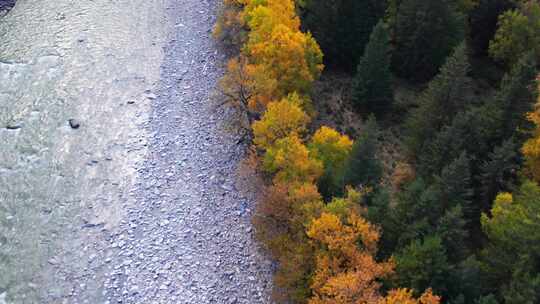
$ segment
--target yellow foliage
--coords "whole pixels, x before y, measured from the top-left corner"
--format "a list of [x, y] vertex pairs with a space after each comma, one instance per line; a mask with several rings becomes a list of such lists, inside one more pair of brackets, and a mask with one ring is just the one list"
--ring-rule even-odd
[[325, 167], [329, 166], [334, 168], [338, 167], [345, 162], [352, 148], [353, 142], [347, 135], [342, 135], [333, 129], [325, 126], [322, 126], [313, 136], [309, 145], [309, 147], [315, 157], [321, 160], [325, 165]]
[[533, 137], [526, 141], [522, 148], [522, 152], [525, 158], [526, 164], [526, 171], [535, 181], [540, 182], [540, 110], [528, 114], [529, 120], [535, 124], [535, 129], [533, 132]]
[[311, 35], [300, 32], [300, 21], [295, 12], [294, 0], [230, 0], [233, 7], [243, 7], [243, 11], [239, 13], [230, 13], [235, 16], [224, 16], [221, 28], [216, 28], [216, 32], [222, 32], [227, 23], [235, 24], [239, 27], [245, 24], [250, 29], [241, 57], [230, 64], [221, 86], [226, 95], [233, 100], [238, 100], [247, 105], [250, 111], [262, 113], [270, 101], [279, 100], [291, 93], [296, 92], [302, 95], [307, 95], [313, 81], [319, 77], [323, 68], [322, 61], [322, 53], [318, 45]]
[[267, 1], [246, 1], [249, 2], [245, 9], [247, 25], [251, 30], [248, 44], [252, 44], [262, 42], [270, 36], [274, 28], [279, 25], [283, 25], [292, 31], [300, 31], [300, 20], [296, 14], [294, 2], [290, 0], [269, 0]]
[[277, 140], [282, 139], [292, 134], [301, 135], [306, 131], [307, 124], [309, 123], [309, 118], [300, 107], [300, 101], [297, 94], [293, 94], [277, 102], [272, 102], [268, 104], [267, 109], [261, 120], [255, 121], [252, 125], [254, 136], [254, 144], [260, 149], [267, 149], [273, 145]]
[[[338, 216], [330, 213], [324, 213], [318, 218], [313, 221], [307, 231], [307, 235], [320, 246], [316, 264], [316, 270], [312, 280], [313, 297], [307, 302], [311, 304], [352, 303], [377, 303], [381, 298], [379, 291], [380, 285], [379, 280], [393, 273], [394, 265], [392, 260], [385, 262], [377, 262], [374, 257], [377, 250], [377, 243], [379, 239], [379, 230], [372, 225], [351, 209], [351, 213], [345, 223]], [[357, 246], [359, 240], [362, 246]]]
[[278, 183], [282, 182], [289, 183], [298, 182], [296, 183], [310, 182], [314, 182], [317, 178], [321, 176], [323, 169], [322, 163], [314, 158], [310, 157], [308, 150], [297, 135], [293, 134], [284, 138], [277, 140], [275, 144], [266, 151], [263, 161], [263, 166], [266, 172], [274, 174], [274, 182]]
[[255, 100], [254, 102], [264, 102], [265, 99], [276, 99], [287, 95], [292, 92], [297, 92], [301, 94], [306, 94], [309, 90], [313, 81], [319, 77], [323, 68], [322, 61], [322, 53], [318, 45], [310, 34], [305, 34], [299, 31], [293, 31], [285, 25], [279, 24], [273, 28], [271, 34], [261, 41], [255, 41], [249, 40], [245, 47], [245, 51], [250, 59], [250, 63], [256, 66], [255, 70], [259, 73], [263, 73], [259, 77], [265, 79], [267, 78], [276, 80], [277, 86], [275, 92], [258, 92], [259, 97], [262, 101]]
[[429, 289], [421, 295], [420, 299], [415, 299], [413, 295], [413, 291], [409, 289], [400, 288], [402, 289], [395, 289], [390, 291], [387, 296], [380, 301], [379, 304], [436, 304], [440, 303], [440, 297], [433, 295], [431, 289]]

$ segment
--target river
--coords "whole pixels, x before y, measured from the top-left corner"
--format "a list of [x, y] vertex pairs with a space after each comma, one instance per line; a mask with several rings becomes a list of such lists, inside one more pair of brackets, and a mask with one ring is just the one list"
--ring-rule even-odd
[[213, 110], [211, 97], [225, 59], [213, 42], [209, 32], [216, 16], [217, 0], [146, 1], [142, 0], [101, 0], [85, 1], [63, 0], [20, 0], [0, 22], [0, 303], [267, 303], [270, 287], [271, 265], [253, 239], [250, 221], [255, 196], [236, 188], [236, 170], [245, 149], [236, 145], [235, 135], [223, 131], [222, 125], [229, 115], [226, 109]]

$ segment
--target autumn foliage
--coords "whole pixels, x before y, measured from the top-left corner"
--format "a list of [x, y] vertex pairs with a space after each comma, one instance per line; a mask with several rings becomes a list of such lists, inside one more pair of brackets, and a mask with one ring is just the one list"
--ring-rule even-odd
[[267, 182], [263, 197], [259, 203], [254, 221], [259, 238], [279, 264], [274, 279], [275, 290], [274, 299], [279, 302], [316, 303], [398, 303], [396, 299], [405, 299], [425, 304], [438, 303], [438, 297], [430, 296], [437, 301], [428, 302], [430, 292], [417, 301], [405, 290], [392, 291], [386, 299], [380, 281], [394, 274], [394, 260], [378, 261], [377, 254], [380, 229], [366, 220], [362, 206], [363, 194], [350, 189], [346, 198], [334, 198], [329, 202], [324, 200], [318, 188], [319, 181], [337, 171], [342, 171], [353, 149], [353, 140], [324, 125], [309, 136], [312, 114], [309, 94], [313, 82], [320, 76], [322, 69], [322, 52], [310, 33], [301, 32], [294, 0], [226, 0], [224, 12], [215, 30], [216, 37], [223, 38], [229, 33], [238, 33], [237, 41], [241, 41], [240, 54], [229, 61], [226, 72], [219, 85], [228, 102], [244, 113], [253, 136], [253, 146], [258, 159], [256, 166]]

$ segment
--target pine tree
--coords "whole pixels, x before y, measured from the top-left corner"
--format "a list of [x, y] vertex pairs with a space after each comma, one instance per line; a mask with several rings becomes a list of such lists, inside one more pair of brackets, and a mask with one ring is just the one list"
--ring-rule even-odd
[[446, 295], [447, 287], [447, 280], [449, 280], [449, 275], [450, 267], [447, 258], [446, 251], [442, 243], [440, 236], [426, 236], [423, 240], [416, 240], [399, 252], [396, 257], [396, 270], [399, 286], [407, 287], [419, 291], [431, 288], [439, 295]]
[[436, 178], [436, 183], [440, 185], [441, 191], [440, 203], [444, 204], [443, 208], [444, 210], [458, 206], [466, 208], [470, 206], [473, 193], [471, 183], [470, 160], [466, 153], [462, 152], [460, 156], [443, 169], [440, 176]]
[[519, 153], [518, 147], [512, 139], [509, 139], [493, 150], [489, 155], [486, 161], [482, 164], [480, 178], [482, 196], [484, 209], [490, 206], [497, 194], [502, 191], [510, 191], [515, 183], [516, 176], [520, 166]]
[[537, 84], [536, 79], [537, 75], [536, 64], [536, 59], [534, 53], [528, 53], [520, 59], [508, 74], [504, 76], [499, 90], [496, 97], [496, 102], [503, 111], [503, 137], [506, 138], [516, 135], [517, 143], [522, 144], [524, 137], [524, 131], [530, 130], [532, 126], [531, 122], [527, 120], [526, 113], [532, 111], [537, 97]]
[[[429, 142], [425, 144], [418, 157], [419, 161], [419, 166], [418, 171], [424, 176], [429, 176], [439, 173], [449, 160], [457, 158], [465, 150], [471, 159], [484, 159], [491, 150], [493, 145], [498, 143], [500, 138], [500, 122], [501, 112], [492, 104], [486, 104], [479, 107], [473, 107], [455, 116], [451, 124], [445, 127]], [[473, 167], [472, 171], [474, 175], [476, 172]]]
[[320, 44], [325, 54], [325, 59], [329, 62], [340, 65], [346, 69], [355, 69], [362, 54], [360, 53], [365, 47], [369, 40], [371, 31], [381, 17], [383, 16], [385, 7], [385, 1], [377, 0], [339, 0], [335, 1], [319, 0], [310, 0], [305, 7], [304, 24], [313, 34], [316, 39]]
[[393, 64], [395, 72], [402, 77], [418, 81], [426, 81], [435, 75], [447, 56], [451, 53], [452, 49], [464, 39], [464, 18], [456, 9], [455, 5], [448, 1], [418, 0], [403, 0], [400, 5], [396, 16], [395, 33], [396, 48], [393, 58]]
[[382, 21], [379, 21], [371, 34], [369, 42], [366, 47], [363, 55], [357, 68], [357, 73], [353, 81], [353, 98], [356, 107], [365, 109], [378, 115], [381, 115], [388, 111], [393, 100], [392, 79], [390, 68], [390, 37], [385, 25]]
[[446, 251], [453, 253], [448, 257], [453, 262], [458, 262], [465, 258], [468, 252], [468, 249], [465, 242], [468, 236], [468, 232], [466, 228], [467, 222], [464, 217], [463, 209], [460, 204], [445, 212], [443, 217], [439, 220], [436, 232], [440, 236]]
[[419, 107], [412, 112], [410, 117], [406, 120], [406, 134], [407, 132], [406, 144], [409, 150], [412, 155], [418, 155], [425, 141], [431, 138], [445, 125], [449, 123], [458, 112], [464, 109], [467, 104], [466, 92], [469, 85], [469, 80], [467, 76], [470, 67], [468, 62], [467, 51], [465, 44], [461, 44], [448, 59], [438, 75], [430, 82], [428, 88], [421, 94]]
[[362, 133], [358, 139], [354, 143], [348, 160], [347, 160], [343, 174], [340, 180], [338, 180], [341, 189], [348, 185], [355, 186], [360, 185], [369, 186], [373, 186], [377, 185], [382, 173], [382, 166], [380, 162], [377, 158], [377, 149], [378, 145], [377, 141], [378, 133], [378, 127], [375, 119], [372, 115], [368, 120]]

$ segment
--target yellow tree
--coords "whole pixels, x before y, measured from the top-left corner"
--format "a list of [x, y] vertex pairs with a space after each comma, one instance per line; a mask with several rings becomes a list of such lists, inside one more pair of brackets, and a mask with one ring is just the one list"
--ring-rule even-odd
[[278, 24], [272, 31], [270, 35], [260, 42], [256, 42], [248, 41], [245, 48], [251, 63], [256, 66], [255, 70], [263, 75], [257, 75], [265, 82], [269, 79], [274, 79], [277, 84], [275, 92], [258, 92], [259, 96], [252, 101], [254, 107], [260, 105], [264, 106], [269, 99], [278, 99], [292, 92], [297, 92], [300, 94], [307, 94], [313, 81], [319, 77], [323, 68], [322, 61], [322, 53], [318, 45], [310, 34], [305, 34], [299, 31], [294, 31], [282, 24]]
[[352, 148], [353, 142], [348, 136], [339, 134], [336, 130], [323, 125], [320, 129], [315, 132], [309, 144], [309, 148], [313, 155], [324, 163], [325, 167], [329, 167], [336, 168], [341, 166], [347, 158]]
[[522, 152], [525, 158], [526, 164], [525, 170], [535, 181], [540, 182], [540, 109], [537, 110], [528, 114], [529, 120], [534, 123], [535, 127], [533, 131], [532, 137], [525, 142], [522, 148]]
[[268, 188], [258, 205], [256, 214], [253, 220], [259, 238], [271, 252], [274, 259], [279, 263], [279, 267], [274, 276], [274, 283], [277, 288], [274, 297], [277, 301], [293, 300], [297, 302], [303, 302], [310, 292], [309, 277], [314, 264], [314, 250], [304, 232], [306, 227], [312, 218], [319, 216], [324, 205], [316, 186], [310, 183], [297, 184], [279, 183]]
[[[324, 213], [318, 218], [314, 220], [307, 231], [307, 235], [321, 247], [317, 256], [316, 268], [312, 285], [313, 297], [309, 300], [309, 304], [354, 303], [376, 303], [382, 298], [379, 292], [380, 284], [378, 280], [386, 277], [393, 272], [394, 265], [392, 261], [379, 263], [374, 259], [377, 249], [377, 244], [379, 237], [379, 231], [355, 212], [351, 212], [346, 221], [342, 221], [338, 216], [330, 213]], [[359, 241], [361, 246], [356, 245]]]
[[378, 241], [380, 236], [379, 229], [371, 224], [361, 216], [357, 207], [361, 198], [361, 194], [351, 189], [348, 196], [344, 199], [334, 199], [325, 209], [321, 216], [313, 220], [307, 230], [307, 236], [312, 239], [318, 251], [315, 270], [311, 286], [313, 294], [308, 303], [312, 304], [355, 303], [376, 303], [382, 298], [379, 292], [380, 285], [379, 280], [388, 276], [393, 273], [394, 265], [393, 261], [377, 262], [374, 257], [377, 252]]
[[408, 289], [395, 289], [390, 291], [386, 297], [380, 300], [379, 304], [439, 304], [441, 299], [439, 296], [433, 295], [431, 289], [429, 289], [418, 299], [414, 298], [412, 290]]
[[295, 182], [302, 183], [306, 182], [311, 183], [315, 181], [322, 174], [323, 166], [321, 162], [311, 156], [307, 148], [296, 134], [292, 134], [284, 138], [277, 140], [274, 145], [268, 148], [263, 158], [263, 167], [266, 172], [274, 175], [274, 182], [278, 183], [282, 182], [287, 183], [291, 183]]
[[263, 116], [260, 121], [255, 121], [252, 126], [254, 137], [254, 144], [260, 149], [265, 150], [272, 146], [278, 140], [293, 134], [301, 136], [306, 131], [306, 127], [310, 120], [306, 113], [302, 110], [300, 98], [297, 94], [292, 94], [280, 101], [269, 103]]

